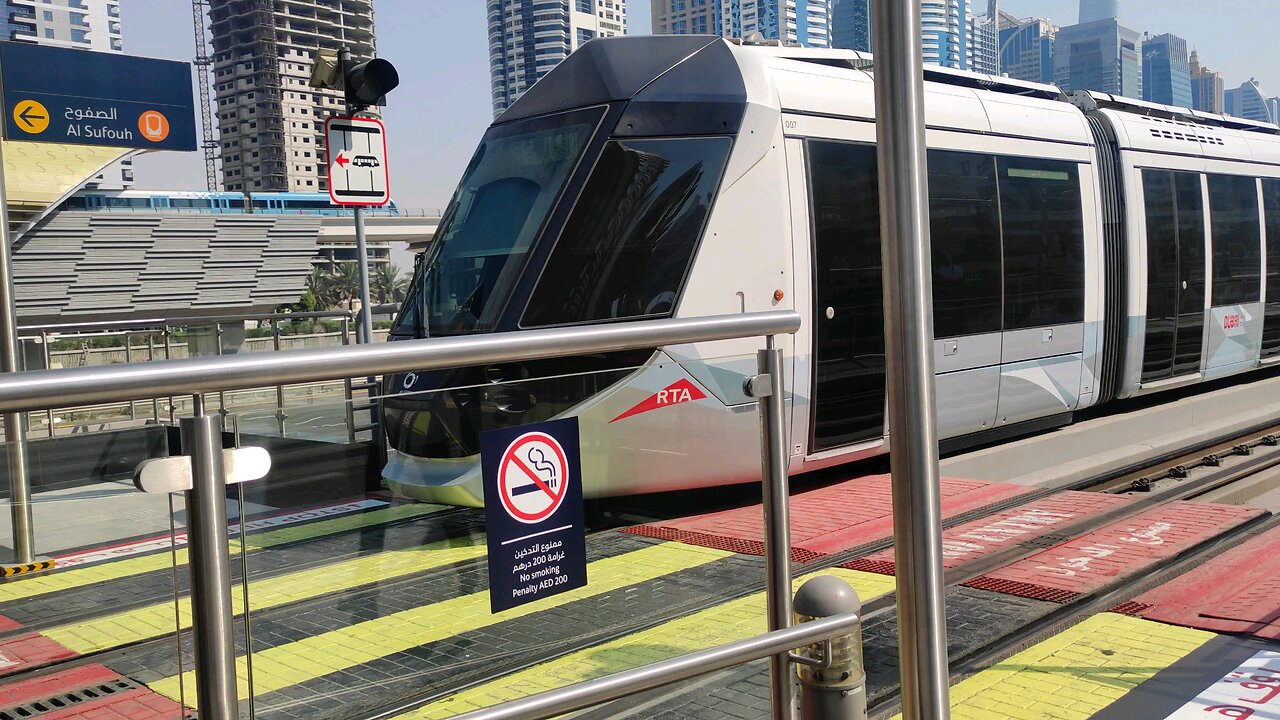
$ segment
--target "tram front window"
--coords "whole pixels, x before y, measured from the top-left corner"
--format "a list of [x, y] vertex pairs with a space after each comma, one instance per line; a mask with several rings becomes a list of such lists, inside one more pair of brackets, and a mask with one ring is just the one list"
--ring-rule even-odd
[[397, 332], [429, 336], [492, 331], [504, 298], [508, 297], [524, 261], [602, 116], [603, 107], [530, 119], [490, 128], [473, 157], [437, 231], [437, 239], [423, 265], [424, 276], [415, 285], [411, 308], [402, 314]]

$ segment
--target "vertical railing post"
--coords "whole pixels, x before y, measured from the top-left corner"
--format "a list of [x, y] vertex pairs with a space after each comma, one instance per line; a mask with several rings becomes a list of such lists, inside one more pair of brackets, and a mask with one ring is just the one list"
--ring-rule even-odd
[[[284, 437], [284, 420], [289, 417], [284, 412], [284, 386], [275, 386], [275, 423], [280, 431], [280, 437]], [[280, 352], [280, 322], [279, 318], [271, 318], [271, 351]]]
[[[349, 443], [353, 445], [356, 441], [355, 421], [353, 403], [353, 390], [351, 378], [343, 379], [345, 403], [345, 417], [347, 426]], [[342, 317], [341, 344], [345, 346], [350, 344], [350, 315]]]
[[[30, 480], [28, 472], [25, 415], [20, 412], [3, 414], [7, 448], [14, 555], [16, 564], [28, 564], [34, 562], [34, 534], [30, 497]], [[0, 373], [18, 372], [18, 336], [12, 261], [12, 246], [2, 156], [0, 156]]]
[[208, 416], [202, 394], [192, 397], [194, 417], [182, 417], [180, 422], [183, 452], [191, 458], [192, 489], [186, 492], [190, 556], [191, 596], [198, 715], [201, 720], [237, 720], [238, 706], [229, 548], [227, 538], [227, 511], [222, 449], [221, 417]]
[[[148, 350], [148, 361], [155, 361], [155, 342], [154, 331], [152, 330], [147, 334]], [[159, 424], [159, 399], [154, 397], [151, 401], [152, 409], [152, 416], [154, 421]]]
[[[286, 433], [286, 415], [284, 405], [284, 386], [278, 384], [276, 387], [276, 399], [277, 403], [276, 414], [278, 429], [281, 437], [285, 437]], [[281, 348], [281, 338], [278, 317], [271, 320], [272, 327], [273, 349], [274, 352], [279, 352]]]
[[[162, 328], [165, 352], [165, 360], [172, 360], [171, 330], [169, 325], [165, 324]], [[176, 408], [175, 410], [175, 399], [172, 395], [168, 397], [169, 413], [169, 423], [171, 426], [175, 424]]]
[[949, 720], [949, 681], [943, 572], [937, 429], [935, 419], [933, 323], [921, 28], [921, 8], [918, 0], [876, 0], [871, 7], [883, 277], [885, 356], [896, 576], [902, 715], [905, 720]]
[[[766, 590], [768, 627], [771, 631], [790, 627], [793, 621], [790, 558], [788, 461], [782, 350], [776, 346], [775, 336], [768, 336], [765, 349], [757, 351], [758, 376], [750, 382], [750, 394], [759, 399], [761, 423], [761, 452], [766, 555]], [[772, 717], [776, 720], [792, 720], [795, 716], [796, 701], [795, 680], [788, 652], [771, 657]]]
[[[52, 369], [50, 341], [47, 331], [41, 329], [41, 339], [45, 362], [44, 369]], [[47, 433], [48, 437], [54, 437], [56, 433], [55, 428], [55, 416], [52, 407], [45, 410], [47, 426]]]
[[[214, 326], [215, 352], [215, 356], [223, 356], [223, 351], [222, 342], [223, 332], [221, 322], [216, 322]], [[219, 413], [224, 424], [227, 412], [226, 405], [226, 397], [224, 391], [219, 391]]]
[[[125, 360], [126, 364], [132, 363], [131, 333], [125, 331], [124, 335], [125, 349]], [[131, 421], [136, 419], [136, 405], [132, 398], [129, 402], [129, 417]]]

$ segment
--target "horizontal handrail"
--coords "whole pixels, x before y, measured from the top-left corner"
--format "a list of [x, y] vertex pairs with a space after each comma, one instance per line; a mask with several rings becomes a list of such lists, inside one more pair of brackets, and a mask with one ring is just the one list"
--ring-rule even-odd
[[331, 310], [283, 313], [271, 313], [193, 316], [182, 316], [167, 318], [147, 318], [132, 320], [122, 320], [36, 325], [19, 325], [19, 332], [34, 332], [63, 333], [102, 330], [119, 330], [135, 328], [144, 329], [193, 325], [198, 326], [208, 326], [221, 323], [230, 323], [252, 321], [318, 319], [338, 319], [354, 317], [354, 313], [348, 310]]
[[860, 621], [858, 614], [848, 613], [820, 619], [633, 669], [556, 689], [455, 716], [453, 720], [542, 720], [614, 700], [641, 692], [839, 637], [853, 631]]
[[568, 327], [274, 352], [23, 372], [0, 376], [0, 414], [77, 405], [87, 405], [355, 377], [447, 369], [481, 364], [552, 358], [584, 353], [609, 352], [678, 344], [795, 333], [802, 321], [796, 311], [774, 311], [693, 318], [643, 321], [581, 327]]

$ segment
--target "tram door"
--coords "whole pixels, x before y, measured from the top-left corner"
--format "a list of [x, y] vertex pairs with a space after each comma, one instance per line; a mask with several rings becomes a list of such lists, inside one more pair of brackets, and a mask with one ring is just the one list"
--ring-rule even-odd
[[1205, 233], [1201, 176], [1197, 173], [1156, 170], [1143, 170], [1143, 179], [1147, 242], [1147, 299], [1145, 341], [1141, 381], [1146, 383], [1200, 371], [1203, 340], [1205, 297]]
[[813, 285], [813, 325], [814, 329], [811, 450], [822, 451], [882, 437], [884, 430], [885, 368], [879, 210], [875, 146], [812, 139], [807, 145], [814, 250]]

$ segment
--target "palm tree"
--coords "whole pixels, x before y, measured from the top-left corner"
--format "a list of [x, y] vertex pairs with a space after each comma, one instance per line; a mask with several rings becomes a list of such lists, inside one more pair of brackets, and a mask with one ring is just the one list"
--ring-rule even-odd
[[337, 302], [344, 302], [359, 297], [359, 270], [356, 262], [350, 261], [336, 262], [336, 271], [332, 276], [333, 287]]
[[328, 268], [316, 266], [312, 269], [307, 281], [307, 288], [314, 298], [318, 307], [324, 309], [332, 308], [338, 301], [335, 292], [333, 271]]
[[407, 283], [406, 279], [400, 276], [400, 269], [394, 265], [389, 263], [377, 266], [370, 280], [371, 292], [374, 300], [379, 304], [383, 304], [400, 301], [403, 297]]

